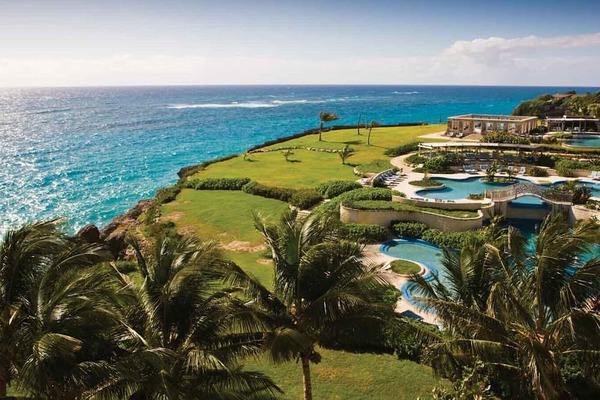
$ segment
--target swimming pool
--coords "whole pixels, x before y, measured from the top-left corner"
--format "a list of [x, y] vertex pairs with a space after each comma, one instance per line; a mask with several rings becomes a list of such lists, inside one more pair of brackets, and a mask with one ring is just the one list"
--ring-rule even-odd
[[[471, 194], [485, 193], [486, 190], [491, 190], [498, 189], [512, 185], [513, 183], [490, 183], [482, 181], [482, 177], [479, 176], [460, 180], [459, 179], [441, 178], [436, 177], [435, 180], [441, 182], [446, 186], [442, 189], [426, 189], [415, 191], [417, 195], [427, 198], [434, 198], [448, 200], [465, 199]], [[600, 182], [581, 181], [580, 184], [592, 188], [591, 196], [600, 198]], [[516, 200], [517, 203], [542, 204], [542, 200], [531, 198], [522, 200], [520, 199]], [[516, 178], [521, 181], [530, 182], [530, 181]], [[565, 182], [563, 181], [554, 184], [559, 185]], [[539, 185], [548, 187], [550, 185]]]
[[416, 192], [417, 195], [428, 198], [434, 198], [447, 200], [450, 199], [454, 200], [467, 198], [469, 194], [476, 194], [483, 193], [487, 190], [494, 189], [498, 189], [512, 185], [513, 183], [490, 183], [482, 181], [482, 177], [478, 176], [470, 178], [458, 180], [458, 179], [441, 178], [435, 177], [434, 179], [444, 184], [446, 186], [442, 189], [424, 189]]
[[[418, 262], [426, 266], [428, 270], [423, 277], [430, 282], [433, 278], [432, 273], [438, 275], [443, 281], [442, 254], [442, 250], [433, 244], [419, 239], [408, 239], [402, 238], [383, 243], [380, 249], [381, 252], [392, 257], [405, 259]], [[414, 305], [418, 305], [415, 299], [414, 293], [416, 288], [415, 284], [411, 282], [405, 282], [400, 289], [402, 293], [402, 298]]]
[[[442, 283], [446, 281], [442, 262], [443, 256], [442, 250], [437, 246], [429, 242], [417, 239], [400, 238], [383, 243], [380, 247], [381, 252], [391, 257], [405, 259], [420, 263], [426, 266], [428, 270], [423, 277], [428, 281], [433, 281], [433, 274], [437, 275]], [[507, 223], [519, 229], [528, 241], [527, 249], [530, 253], [535, 252], [535, 232], [539, 225], [540, 221], [524, 220], [508, 220]], [[417, 288], [415, 283], [408, 281], [401, 286], [402, 298], [411, 304], [419, 307], [416, 297], [420, 296], [415, 292]], [[583, 255], [581, 262], [585, 262], [594, 257], [600, 257], [600, 245], [593, 245], [588, 253]], [[578, 267], [573, 266], [573, 271]]]
[[578, 136], [576, 135], [574, 139], [569, 139], [564, 143], [569, 146], [582, 147], [600, 148], [600, 135], [592, 136]]

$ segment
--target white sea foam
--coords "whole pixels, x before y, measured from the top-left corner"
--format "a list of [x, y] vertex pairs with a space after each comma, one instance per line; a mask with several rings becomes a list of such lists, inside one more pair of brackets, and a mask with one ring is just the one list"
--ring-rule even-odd
[[403, 91], [405, 92], [394, 91], [393, 94], [404, 95], [418, 94], [420, 92], [414, 91]]
[[277, 107], [277, 104], [256, 102], [252, 102], [242, 103], [233, 102], [231, 103], [214, 103], [192, 104], [172, 104], [168, 106], [168, 108], [175, 109], [182, 109], [205, 108], [268, 108]]

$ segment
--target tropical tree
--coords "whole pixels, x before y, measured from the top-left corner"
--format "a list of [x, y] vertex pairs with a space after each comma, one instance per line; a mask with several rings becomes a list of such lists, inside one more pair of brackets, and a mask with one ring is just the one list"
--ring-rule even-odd
[[29, 224], [17, 229], [7, 231], [0, 245], [0, 397], [6, 396], [6, 389], [12, 378], [11, 367], [16, 364], [15, 349], [17, 336], [18, 325], [13, 318], [18, 309], [20, 300], [29, 288], [31, 276], [45, 268], [51, 258], [51, 254], [56, 252], [62, 246], [62, 242], [56, 234], [57, 221], [50, 221], [41, 223]]
[[338, 151], [338, 155], [339, 155], [342, 161], [342, 164], [345, 164], [346, 160], [352, 156], [354, 155], [355, 151], [353, 148], [349, 147], [349, 145], [346, 145], [342, 150]]
[[319, 129], [319, 141], [322, 141], [322, 131], [325, 123], [335, 121], [339, 119], [339, 117], [337, 114], [329, 112], [320, 112], [319, 117], [320, 122]]
[[291, 149], [287, 149], [282, 151], [282, 155], [283, 155], [287, 163], [288, 161], [289, 163], [289, 157], [292, 155], [294, 155], [294, 153]]
[[312, 399], [311, 363], [318, 363], [322, 360], [317, 345], [333, 341], [340, 347], [370, 343], [383, 328], [394, 321], [393, 308], [376, 303], [377, 295], [387, 284], [372, 268], [367, 268], [361, 261], [362, 247], [356, 243], [339, 240], [330, 221], [316, 218], [298, 219], [294, 210], [284, 214], [278, 224], [270, 224], [260, 217], [255, 218], [256, 228], [260, 231], [268, 247], [271, 251], [274, 264], [274, 289], [270, 291], [254, 280], [249, 287], [254, 299], [254, 303], [270, 319], [273, 329], [266, 339], [266, 348], [273, 361], [277, 363], [299, 360], [302, 366], [305, 400]]
[[[438, 346], [432, 354], [436, 368], [469, 364], [478, 358], [497, 376], [511, 376], [503, 381], [506, 386], [516, 382], [513, 388], [520, 398], [561, 399], [570, 397], [560, 366], [565, 357], [577, 357], [583, 370], [589, 375], [600, 359], [600, 317], [596, 304], [600, 294], [600, 259], [596, 258], [583, 262], [591, 244], [598, 241], [599, 229], [596, 221], [581, 222], [572, 230], [562, 215], [545, 219], [535, 240], [535, 248], [529, 251], [526, 242], [513, 228], [493, 243], [486, 245], [481, 255], [479, 249], [471, 248], [453, 256], [446, 252], [443, 271], [446, 277], [429, 282], [415, 278], [421, 296], [419, 300], [424, 308], [434, 309], [451, 337]], [[454, 271], [463, 271], [467, 279], [460, 278]]]
[[358, 118], [357, 127], [357, 134], [360, 135], [361, 135], [360, 130], [360, 126], [362, 117], [362, 113], [360, 113]]
[[368, 132], [367, 145], [370, 145], [371, 132], [372, 132], [373, 127], [376, 127], [380, 125], [380, 123], [376, 121], [372, 120], [368, 126]]
[[162, 237], [157, 239], [151, 255], [145, 254], [137, 240], [130, 239], [136, 254], [138, 269], [143, 281], [138, 283], [123, 276], [123, 282], [130, 286], [131, 307], [124, 322], [128, 333], [123, 339], [122, 345], [127, 352], [114, 367], [114, 378], [93, 394], [98, 398], [139, 400], [148, 399], [246, 399], [257, 393], [268, 394], [279, 390], [270, 379], [260, 373], [243, 370], [238, 362], [245, 357], [257, 354], [263, 344], [263, 332], [267, 330], [264, 324], [240, 298], [238, 293], [223, 283], [232, 267], [239, 275], [239, 268], [224, 260], [213, 243], [202, 243], [192, 239], [174, 239]]

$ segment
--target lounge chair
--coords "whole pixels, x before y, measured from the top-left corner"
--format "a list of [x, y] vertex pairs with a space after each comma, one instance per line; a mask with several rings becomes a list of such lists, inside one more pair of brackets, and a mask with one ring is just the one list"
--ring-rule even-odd
[[449, 137], [453, 137], [454, 136], [454, 132], [449, 132], [448, 135]]
[[459, 132], [456, 136], [457, 138], [461, 138], [465, 136], [464, 135], [463, 132]]
[[525, 166], [521, 166], [523, 167], [520, 167], [518, 174], [523, 175], [525, 175], [526, 171], [526, 167]]
[[486, 171], [491, 167], [487, 164], [481, 164], [480, 166], [480, 170], [485, 171]]

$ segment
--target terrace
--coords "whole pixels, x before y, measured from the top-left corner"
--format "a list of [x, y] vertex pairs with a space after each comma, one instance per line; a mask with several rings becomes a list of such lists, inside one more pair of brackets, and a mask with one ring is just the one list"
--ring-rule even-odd
[[447, 129], [447, 136], [463, 137], [472, 134], [483, 134], [487, 132], [507, 132], [512, 134], [525, 135], [529, 134], [533, 129], [537, 128], [538, 122], [538, 118], [533, 116], [488, 115], [468, 114], [448, 118]]

